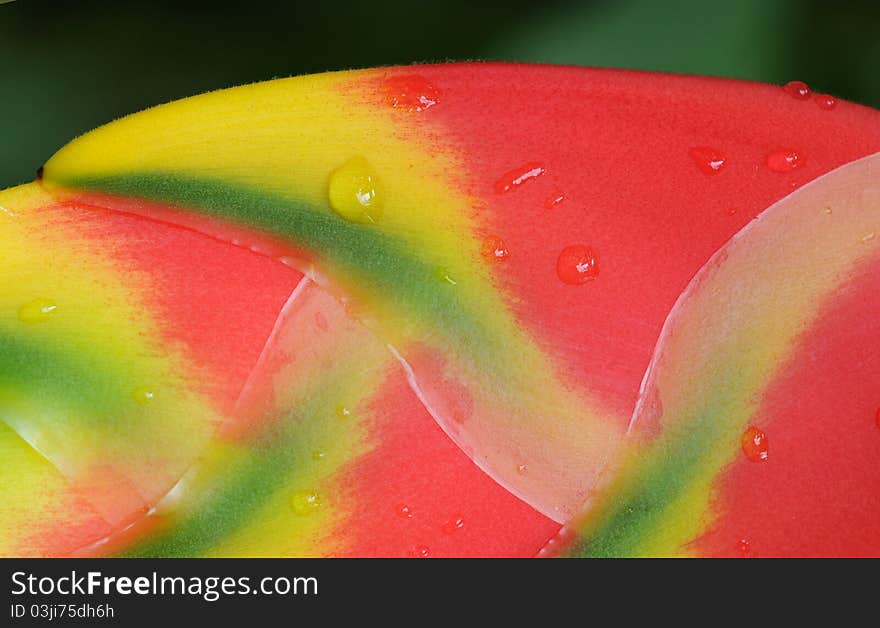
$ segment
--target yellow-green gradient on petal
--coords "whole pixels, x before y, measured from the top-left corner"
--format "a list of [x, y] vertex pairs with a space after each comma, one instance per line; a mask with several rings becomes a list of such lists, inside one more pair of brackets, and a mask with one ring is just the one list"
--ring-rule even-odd
[[[763, 456], [743, 436], [748, 426], [762, 423], [762, 395], [784, 373], [798, 343], [809, 332], [822, 307], [841, 295], [867, 262], [878, 257], [880, 246], [873, 234], [880, 232], [880, 156], [873, 155], [844, 166], [816, 180], [766, 210], [717, 253], [690, 284], [667, 320], [632, 420], [633, 455], [626, 459], [576, 527], [578, 539], [569, 552], [578, 556], [675, 556], [695, 551], [692, 543], [710, 528], [723, 505], [714, 498], [719, 476], [734, 460], [749, 455], [760, 465]], [[876, 321], [862, 320], [858, 324], [876, 326]]]
[[[150, 290], [149, 277], [118, 266], [60, 212], [53, 211], [53, 199], [34, 184], [0, 193], [0, 239], [3, 243], [3, 263], [0, 269], [0, 419], [8, 427], [3, 436], [21, 465], [3, 463], [1, 483], [4, 551], [30, 553], [39, 528], [27, 512], [51, 509], [56, 515], [43, 517], [40, 523], [50, 525], [67, 518], [61, 515], [67, 506], [77, 511], [66, 514], [73, 520], [84, 515], [86, 502], [96, 518], [112, 528], [139, 516], [177, 481], [212, 434], [219, 418], [211, 402], [198, 392], [198, 383], [189, 380], [197, 372], [183, 357], [162, 343], [161, 321], [156, 321], [140, 295]], [[33, 498], [23, 501], [14, 499], [21, 490], [30, 490]], [[24, 441], [43, 461], [21, 451]], [[29, 530], [20, 524], [31, 519]]]
[[[107, 125], [71, 143], [46, 163], [43, 182], [49, 189], [126, 196], [182, 208], [173, 220], [227, 239], [229, 231], [217, 221], [250, 229], [249, 243], [291, 258], [294, 264], [350, 304], [350, 310], [398, 351], [423, 401], [447, 433], [493, 477], [552, 518], [564, 521], [582, 502], [597, 471], [611, 458], [622, 433], [619, 423], [606, 418], [584, 390], [558, 379], [556, 358], [543, 352], [511, 314], [517, 298], [495, 284], [480, 253], [479, 203], [465, 193], [465, 159], [440, 137], [425, 133], [406, 112], [382, 105], [375, 71], [316, 75], [257, 84], [208, 94], [158, 107]], [[372, 209], [362, 218], [349, 206], [334, 200], [337, 195], [366, 199]], [[132, 203], [132, 211], [150, 213], [147, 204]]]

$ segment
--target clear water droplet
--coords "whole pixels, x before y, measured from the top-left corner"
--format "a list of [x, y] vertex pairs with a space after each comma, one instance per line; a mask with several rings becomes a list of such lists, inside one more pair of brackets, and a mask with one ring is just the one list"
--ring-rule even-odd
[[830, 95], [826, 94], [817, 94], [813, 97], [815, 102], [822, 110], [831, 110], [835, 108], [837, 104], [836, 98]]
[[784, 91], [793, 97], [800, 100], [805, 100], [809, 98], [811, 94], [811, 90], [807, 84], [801, 81], [791, 81], [783, 87]]
[[870, 232], [866, 234], [861, 238], [862, 243], [868, 243], [873, 240], [876, 236], [875, 232]]
[[789, 172], [802, 165], [804, 158], [802, 154], [798, 151], [790, 149], [780, 149], [768, 154], [766, 161], [767, 167], [774, 172], [785, 173]]
[[377, 223], [382, 216], [384, 204], [384, 194], [378, 177], [372, 166], [364, 157], [357, 156], [352, 158], [333, 172], [330, 176], [328, 190], [330, 206], [337, 214], [347, 221], [359, 223]]
[[404, 503], [399, 503], [394, 507], [394, 511], [397, 516], [404, 519], [409, 519], [413, 517], [413, 514], [410, 507]]
[[519, 167], [511, 170], [503, 174], [495, 183], [495, 189], [496, 193], [501, 194], [508, 192], [517, 188], [527, 182], [536, 178], [545, 173], [545, 168], [540, 162], [529, 162]]
[[449, 285], [454, 286], [458, 283], [453, 277], [450, 272], [448, 268], [442, 266], [435, 269], [434, 274], [437, 279]]
[[463, 517], [459, 514], [455, 514], [441, 526], [442, 530], [445, 534], [452, 534], [464, 527], [464, 521]]
[[156, 395], [152, 387], [146, 386], [142, 386], [134, 389], [131, 393], [132, 398], [138, 403], [142, 405], [146, 405], [155, 399]]
[[348, 419], [351, 415], [351, 410], [344, 404], [341, 403], [336, 405], [335, 412], [338, 417], [342, 419]]
[[519, 475], [523, 475], [527, 473], [528, 468], [526, 464], [519, 464], [517, 467], [517, 472]]
[[509, 255], [509, 251], [503, 239], [497, 236], [491, 235], [484, 238], [481, 248], [481, 254], [483, 258], [490, 262], [500, 262], [506, 260]]
[[741, 438], [741, 444], [743, 452], [749, 461], [756, 462], [762, 462], [767, 460], [769, 455], [769, 449], [767, 436], [763, 431], [751, 425], [743, 434]]
[[326, 455], [326, 453], [322, 450], [316, 450], [312, 452], [312, 459], [315, 461], [321, 461], [325, 459]]
[[382, 90], [387, 103], [393, 108], [411, 112], [420, 112], [437, 105], [440, 99], [440, 91], [424, 77], [419, 75], [402, 75], [387, 78], [383, 83]]
[[57, 314], [58, 308], [57, 303], [53, 300], [42, 298], [37, 298], [21, 306], [18, 311], [18, 319], [22, 322], [28, 324], [35, 324], [44, 323], [48, 321]]
[[590, 246], [578, 244], [565, 247], [560, 253], [557, 262], [557, 274], [561, 281], [570, 285], [578, 285], [586, 283], [595, 279], [599, 273], [598, 261], [594, 252]]
[[427, 546], [419, 545], [414, 548], [414, 556], [418, 558], [429, 558], [431, 554], [430, 555], [430, 550]]
[[300, 490], [295, 492], [291, 498], [290, 503], [293, 510], [298, 516], [306, 516], [318, 510], [321, 506], [321, 499], [318, 493], [313, 490]]
[[693, 161], [703, 174], [712, 175], [719, 173], [724, 167], [726, 163], [726, 157], [718, 150], [714, 148], [706, 146], [697, 146], [689, 149], [689, 153]]
[[566, 198], [563, 192], [557, 192], [546, 198], [544, 205], [546, 209], [552, 209], [567, 199]]

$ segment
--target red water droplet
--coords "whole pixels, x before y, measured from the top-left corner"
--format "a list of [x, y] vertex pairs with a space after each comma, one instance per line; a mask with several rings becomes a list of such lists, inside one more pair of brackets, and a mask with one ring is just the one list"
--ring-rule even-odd
[[822, 109], [827, 110], [831, 110], [836, 107], [837, 101], [833, 96], [826, 94], [817, 94], [814, 96], [814, 100], [818, 106]]
[[709, 175], [716, 174], [726, 165], [726, 158], [719, 150], [705, 146], [698, 146], [689, 149], [690, 156], [699, 169], [704, 173]]
[[412, 518], [413, 514], [410, 508], [406, 503], [400, 503], [395, 506], [394, 512], [400, 517], [404, 519]]
[[457, 514], [452, 517], [446, 522], [442, 526], [442, 531], [446, 534], [452, 534], [464, 527], [464, 518], [459, 514]]
[[742, 436], [741, 441], [742, 449], [747, 458], [753, 462], [762, 462], [767, 460], [769, 452], [768, 440], [764, 432], [757, 428], [752, 426], [747, 429]]
[[744, 557], [748, 557], [751, 553], [751, 548], [750, 544], [747, 540], [743, 539], [738, 542], [737, 546], [738, 552]]
[[482, 256], [488, 261], [493, 262], [497, 262], [504, 261], [509, 255], [509, 251], [504, 241], [498, 236], [490, 235], [483, 239], [481, 251]]
[[800, 100], [805, 100], [809, 98], [811, 93], [811, 90], [807, 84], [801, 81], [791, 81], [785, 85], [783, 89], [790, 95]]
[[566, 284], [575, 285], [583, 284], [596, 278], [599, 272], [598, 261], [591, 247], [586, 245], [577, 244], [565, 247], [559, 255], [557, 262], [557, 273], [560, 279]]
[[729, 216], [735, 216], [737, 212], [737, 208], [733, 207], [732, 208], [728, 208], [725, 213]]
[[420, 558], [430, 558], [430, 549], [426, 546], [421, 545], [414, 548], [414, 553], [415, 557]]
[[540, 162], [530, 162], [504, 173], [495, 183], [495, 192], [501, 194], [517, 188], [526, 182], [543, 174], [546, 170]]
[[544, 203], [545, 208], [551, 209], [563, 202], [565, 200], [565, 196], [562, 192], [557, 192], [547, 198]]
[[771, 153], [767, 156], [766, 163], [769, 169], [775, 172], [784, 173], [790, 172], [801, 165], [804, 160], [804, 156], [796, 150], [788, 149], [780, 149]]
[[411, 112], [421, 112], [439, 103], [440, 91], [422, 76], [418, 75], [391, 76], [384, 81], [382, 89], [387, 102], [393, 107]]

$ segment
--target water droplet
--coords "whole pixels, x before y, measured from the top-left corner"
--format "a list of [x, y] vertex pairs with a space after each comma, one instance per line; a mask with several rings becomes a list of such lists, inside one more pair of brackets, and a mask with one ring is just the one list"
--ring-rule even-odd
[[352, 158], [333, 172], [330, 177], [328, 190], [330, 206], [339, 215], [346, 220], [358, 223], [375, 223], [381, 218], [384, 202], [382, 188], [374, 169], [364, 157], [358, 156]]
[[428, 547], [423, 545], [419, 545], [414, 548], [414, 553], [415, 557], [420, 558], [430, 558], [430, 551]]
[[566, 284], [575, 285], [583, 284], [596, 278], [599, 272], [598, 261], [591, 247], [580, 244], [566, 246], [559, 255], [557, 262], [557, 273], [560, 279]]
[[439, 103], [440, 91], [422, 76], [418, 75], [391, 76], [384, 81], [382, 90], [389, 105], [395, 108], [411, 112], [421, 112]]
[[521, 475], [527, 474], [526, 473], [528, 469], [528, 468], [526, 464], [519, 464], [517, 467], [517, 473]]
[[790, 95], [800, 100], [805, 100], [809, 98], [811, 93], [811, 90], [807, 84], [801, 81], [791, 81], [782, 88]]
[[1, 205], [0, 206], [0, 214], [6, 215], [7, 216], [11, 218], [13, 218], [18, 217], [16, 213]]
[[457, 281], [452, 277], [448, 268], [444, 267], [437, 267], [434, 272], [436, 278], [441, 281], [448, 284], [453, 286], [457, 285]]
[[749, 541], [742, 539], [737, 544], [737, 548], [740, 554], [744, 557], [751, 555], [751, 547]]
[[538, 162], [530, 162], [505, 173], [495, 182], [495, 189], [496, 193], [500, 194], [508, 192], [541, 175], [545, 172], [543, 165]]
[[724, 212], [729, 216], [733, 216], [737, 214], [737, 208], [733, 207], [729, 208]]
[[301, 490], [294, 493], [290, 501], [291, 507], [297, 515], [304, 516], [308, 515], [316, 511], [321, 505], [321, 499], [317, 492], [312, 490]]
[[825, 207], [823, 210], [825, 214], [830, 215], [834, 212], [833, 211], [831, 207]]
[[463, 517], [459, 514], [455, 514], [447, 521], [441, 526], [442, 531], [446, 534], [452, 534], [464, 527], [464, 521]]
[[836, 98], [830, 95], [826, 94], [817, 94], [814, 96], [814, 100], [818, 106], [822, 109], [827, 110], [831, 110], [835, 108], [837, 104]]
[[767, 156], [766, 163], [769, 169], [775, 172], [784, 173], [789, 172], [803, 164], [804, 156], [797, 151], [789, 149], [780, 149], [771, 153]]
[[399, 517], [405, 519], [409, 519], [413, 516], [412, 512], [410, 508], [407, 504], [403, 503], [398, 503], [394, 509], [395, 514]]
[[769, 452], [768, 439], [763, 431], [751, 425], [743, 434], [741, 438], [742, 449], [747, 458], [753, 462], [762, 462], [768, 459]]
[[866, 234], [861, 238], [861, 242], [864, 243], [868, 243], [873, 240], [876, 236], [875, 232], [871, 232]]
[[547, 198], [544, 203], [545, 208], [551, 209], [558, 205], [564, 201], [566, 197], [563, 192], [557, 192]]
[[705, 174], [709, 175], [716, 174], [722, 170], [726, 163], [726, 157], [716, 149], [705, 146], [698, 146], [689, 149], [689, 153], [692, 159], [699, 169]]
[[28, 324], [34, 324], [46, 322], [57, 313], [58, 307], [54, 301], [43, 298], [38, 298], [21, 306], [18, 311], [18, 319], [22, 322]]
[[316, 450], [312, 452], [312, 459], [315, 461], [321, 461], [326, 458], [326, 454], [324, 451], [320, 450]]
[[146, 386], [142, 386], [133, 390], [131, 393], [132, 398], [139, 404], [146, 405], [155, 399], [155, 393], [152, 387]]
[[498, 262], [506, 260], [509, 255], [509, 251], [503, 239], [497, 236], [491, 235], [483, 239], [481, 251], [482, 256], [489, 262]]
[[348, 419], [351, 415], [351, 410], [345, 405], [340, 403], [336, 405], [335, 411], [338, 417], [344, 419]]

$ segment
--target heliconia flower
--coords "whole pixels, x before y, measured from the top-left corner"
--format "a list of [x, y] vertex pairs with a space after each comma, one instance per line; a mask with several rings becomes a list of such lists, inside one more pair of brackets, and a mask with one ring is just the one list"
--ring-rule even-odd
[[880, 553], [880, 531], [870, 524], [880, 512], [880, 437], [874, 337], [880, 198], [876, 152], [880, 150], [880, 113], [839, 100], [829, 109], [779, 87], [705, 78], [544, 66], [454, 64], [333, 73], [255, 84], [182, 100], [121, 119], [73, 141], [45, 164], [39, 182], [0, 193], [0, 232], [11, 253], [0, 272], [0, 416], [4, 421], [0, 550], [4, 555], [270, 556], [656, 555], [872, 555]]

